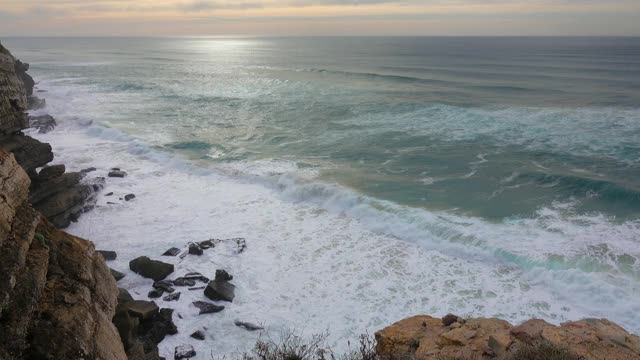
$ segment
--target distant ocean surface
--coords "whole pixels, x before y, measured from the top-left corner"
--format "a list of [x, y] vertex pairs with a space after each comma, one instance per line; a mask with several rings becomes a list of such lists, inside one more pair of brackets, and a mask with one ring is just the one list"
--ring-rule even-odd
[[[9, 38], [2, 41], [16, 56], [31, 64], [31, 72], [48, 103], [45, 111], [59, 118], [60, 130], [42, 138], [53, 143], [57, 158], [70, 162], [127, 167], [134, 176], [119, 185], [121, 190], [143, 192], [128, 209], [114, 209], [103, 203], [69, 230], [95, 240], [99, 246], [133, 249], [127, 261], [141, 249], [158, 252], [177, 240], [192, 241], [220, 234], [247, 237], [250, 252], [243, 259], [208, 258], [193, 266], [202, 271], [223, 263], [236, 273], [241, 295], [224, 316], [262, 322], [274, 328], [301, 327], [311, 331], [331, 329], [335, 343], [364, 331], [372, 332], [402, 317], [421, 313], [441, 315], [451, 312], [472, 316], [499, 316], [515, 322], [536, 316], [555, 322], [582, 317], [606, 317], [638, 334], [640, 327], [640, 38], [422, 38], [418, 37], [272, 38]], [[242, 332], [228, 336], [220, 334], [208, 343], [224, 352], [249, 345], [256, 336]], [[236, 331], [221, 322], [220, 332]]]

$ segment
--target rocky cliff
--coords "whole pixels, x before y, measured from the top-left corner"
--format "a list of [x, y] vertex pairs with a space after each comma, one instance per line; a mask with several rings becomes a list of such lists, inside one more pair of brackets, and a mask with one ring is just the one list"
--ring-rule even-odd
[[41, 212], [58, 228], [64, 228], [77, 219], [81, 213], [91, 208], [95, 202], [95, 193], [103, 187], [104, 178], [85, 179], [90, 170], [66, 174], [64, 165], [44, 167], [54, 159], [51, 146], [26, 135], [21, 131], [32, 125], [42, 132], [50, 131], [55, 125], [55, 120], [49, 115], [29, 117], [25, 111], [34, 104], [44, 104], [43, 100], [34, 98], [33, 93], [35, 82], [26, 72], [30, 65], [15, 59], [0, 43], [0, 148], [9, 153], [13, 153], [17, 162], [26, 172], [31, 180], [31, 190], [30, 199], [33, 207]]
[[501, 359], [516, 360], [520, 359], [609, 360], [619, 360], [640, 359], [640, 337], [630, 334], [619, 326], [605, 319], [588, 319], [566, 323], [556, 326], [539, 319], [532, 319], [515, 327], [503, 320], [492, 318], [465, 319], [450, 314], [441, 319], [428, 316], [417, 316], [402, 320], [376, 333], [377, 351], [382, 359], [414, 359], [418, 360], [439, 359]]
[[[68, 180], [58, 180], [64, 176], [64, 168], [36, 170], [53, 159], [51, 147], [19, 132], [30, 125], [26, 111], [28, 104], [27, 94], [32, 92], [33, 83], [25, 85], [27, 65], [16, 61], [6, 49], [0, 45], [0, 360], [23, 359], [104, 359], [123, 360], [127, 359], [119, 334], [111, 321], [116, 311], [118, 290], [108, 267], [91, 242], [70, 235], [58, 230], [51, 222], [31, 205], [30, 199], [44, 209], [49, 209], [47, 214], [61, 226], [68, 219], [61, 215], [73, 207], [82, 206], [84, 199], [65, 200], [88, 185], [80, 185], [80, 175], [65, 174], [75, 178]], [[60, 183], [57, 187], [43, 185], [53, 181]]]
[[96, 252], [92, 243], [57, 230], [52, 224], [31, 207], [28, 201], [29, 177], [16, 161], [14, 155], [0, 150], [0, 275], [0, 359], [104, 359], [123, 360], [127, 359], [119, 336], [111, 320], [115, 313], [118, 291], [114, 280], [102, 257]]

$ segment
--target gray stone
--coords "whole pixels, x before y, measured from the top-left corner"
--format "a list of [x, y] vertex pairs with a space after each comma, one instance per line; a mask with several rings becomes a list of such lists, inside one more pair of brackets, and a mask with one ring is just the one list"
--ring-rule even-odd
[[131, 270], [140, 275], [147, 278], [150, 278], [156, 281], [159, 281], [164, 279], [170, 274], [174, 271], [174, 265], [166, 263], [156, 260], [152, 260], [145, 256], [142, 256], [130, 261], [129, 265]]
[[175, 348], [174, 357], [175, 360], [188, 359], [193, 357], [196, 356], [196, 352], [193, 347], [193, 346], [185, 344], [186, 345], [180, 345]]
[[226, 307], [217, 305], [204, 301], [196, 301], [192, 303], [192, 304], [199, 309], [199, 313], [200, 315], [204, 314], [215, 313], [222, 311]]
[[101, 250], [97, 250], [98, 253], [107, 261], [111, 261], [116, 260], [117, 257], [117, 253], [115, 251]]

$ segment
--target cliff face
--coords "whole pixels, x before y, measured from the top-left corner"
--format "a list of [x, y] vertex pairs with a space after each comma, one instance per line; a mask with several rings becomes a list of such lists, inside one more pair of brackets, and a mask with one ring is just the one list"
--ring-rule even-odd
[[640, 337], [630, 334], [619, 326], [605, 319], [589, 319], [564, 323], [559, 327], [538, 319], [533, 319], [515, 327], [503, 320], [492, 318], [463, 319], [453, 315], [448, 315], [442, 319], [429, 316], [417, 316], [402, 320], [376, 333], [377, 349], [382, 358], [395, 359], [412, 359], [421, 360], [449, 358], [454, 359], [542, 359], [623, 360], [640, 358]]
[[[32, 177], [39, 181], [40, 187], [53, 173], [61, 171], [45, 171], [46, 179], [35, 172], [36, 168], [52, 160], [51, 147], [18, 132], [29, 125], [25, 110], [27, 106], [27, 92], [16, 72], [16, 61], [0, 44], [0, 359], [98, 359], [121, 360], [127, 359], [118, 333], [111, 321], [115, 313], [118, 290], [108, 267], [91, 242], [61, 232], [39, 212], [32, 207], [29, 201]], [[55, 198], [56, 191], [51, 191], [45, 199]], [[53, 208], [51, 215], [60, 214]]]
[[0, 275], [0, 359], [101, 359], [126, 360], [126, 356], [119, 336], [111, 320], [115, 312], [118, 291], [114, 280], [102, 257], [97, 254], [92, 243], [65, 233], [58, 230], [28, 204], [29, 178], [12, 155], [0, 150]]

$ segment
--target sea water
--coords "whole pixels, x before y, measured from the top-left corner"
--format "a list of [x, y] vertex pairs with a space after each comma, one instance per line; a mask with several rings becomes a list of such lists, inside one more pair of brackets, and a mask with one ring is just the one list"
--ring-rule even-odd
[[[104, 193], [115, 192], [114, 197], [99, 196], [97, 207], [67, 231], [94, 241], [98, 248], [118, 251], [118, 259], [109, 265], [128, 274], [119, 284], [144, 300], [151, 282], [128, 271], [128, 261], [143, 254], [157, 259], [167, 248], [212, 238], [246, 237], [248, 250], [241, 254], [226, 246], [206, 251], [204, 256], [171, 259], [182, 272], [198, 271], [211, 277], [221, 267], [233, 274], [237, 298], [220, 314], [200, 316], [190, 302], [205, 299], [201, 292], [184, 290], [180, 301], [159, 304], [176, 309], [179, 332], [159, 345], [164, 356], [172, 357], [173, 346], [193, 343], [201, 359], [248, 349], [260, 335], [234, 326], [235, 319], [264, 325], [267, 337], [291, 330], [307, 335], [328, 332], [330, 345], [342, 351], [362, 333], [371, 333], [405, 317], [418, 314], [499, 317], [515, 323], [535, 316], [555, 323], [587, 317], [606, 317], [635, 333], [640, 332], [640, 42], [639, 38], [326, 38], [202, 37], [194, 38], [2, 38], [15, 55], [28, 63], [48, 106], [39, 112], [52, 114], [60, 124], [53, 133], [32, 135], [53, 145], [56, 163], [65, 163], [71, 170], [97, 166], [96, 176], [104, 176], [110, 167], [120, 167], [130, 175], [123, 179], [108, 179]], [[205, 328], [206, 340], [200, 343], [188, 337], [193, 331]], [[116, 200], [129, 192], [137, 195], [130, 203]]]

